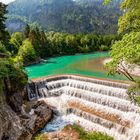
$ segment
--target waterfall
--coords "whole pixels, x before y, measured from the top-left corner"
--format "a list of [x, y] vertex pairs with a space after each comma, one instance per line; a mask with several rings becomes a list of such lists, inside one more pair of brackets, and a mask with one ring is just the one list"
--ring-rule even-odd
[[137, 106], [131, 103], [127, 94], [126, 95], [126, 91], [129, 85], [127, 84], [115, 82], [96, 79], [77, 76], [69, 75], [65, 75], [61, 76], [57, 76], [48, 78], [38, 81], [34, 81], [34, 83], [30, 83], [27, 88], [29, 100], [44, 100], [48, 104], [53, 107], [53, 109], [60, 113], [55, 116], [51, 123], [43, 129], [46, 131], [53, 131], [58, 130], [63, 127], [67, 124], [71, 123], [75, 123], [80, 125], [88, 131], [99, 131], [114, 137], [115, 140], [140, 140], [140, 107]]

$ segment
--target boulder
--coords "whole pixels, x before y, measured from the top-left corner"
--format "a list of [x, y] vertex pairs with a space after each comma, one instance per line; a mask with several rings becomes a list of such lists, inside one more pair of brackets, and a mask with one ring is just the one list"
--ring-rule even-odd
[[45, 102], [41, 101], [37, 101], [31, 108], [31, 111], [28, 113], [25, 112], [21, 114], [17, 114], [11, 109], [9, 105], [2, 103], [4, 104], [0, 104], [1, 108], [0, 109], [0, 139], [3, 140], [31, 140], [32, 136], [44, 126], [52, 117], [52, 111]]

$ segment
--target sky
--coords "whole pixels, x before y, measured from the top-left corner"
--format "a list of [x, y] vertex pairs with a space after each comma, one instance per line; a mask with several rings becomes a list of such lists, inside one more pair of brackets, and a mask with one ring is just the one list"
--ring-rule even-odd
[[10, 3], [11, 2], [16, 0], [0, 0], [0, 2], [2, 2], [6, 4]]

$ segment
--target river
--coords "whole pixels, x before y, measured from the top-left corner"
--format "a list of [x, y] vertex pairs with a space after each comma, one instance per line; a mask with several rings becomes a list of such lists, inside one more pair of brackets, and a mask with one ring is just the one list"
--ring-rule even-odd
[[83, 54], [71, 55], [56, 57], [51, 58], [47, 58], [46, 61], [39, 64], [34, 65], [26, 67], [26, 70], [28, 74], [29, 78], [37, 78], [47, 76], [57, 75], [66, 74], [71, 74], [87, 76], [101, 78], [109, 78], [113, 79], [124, 80], [124, 77], [123, 77], [119, 75], [114, 76], [108, 75], [108, 73], [103, 63], [104, 60], [109, 57], [109, 54], [106, 52], [95, 52], [97, 53], [87, 54]]

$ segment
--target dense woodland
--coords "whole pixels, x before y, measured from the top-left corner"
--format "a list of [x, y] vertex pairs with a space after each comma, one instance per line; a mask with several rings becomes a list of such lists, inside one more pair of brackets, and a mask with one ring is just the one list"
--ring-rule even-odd
[[110, 5], [106, 6], [102, 5], [103, 0], [74, 0], [76, 1], [70, 0], [30, 0], [32, 1], [26, 0], [16, 0], [16, 1], [10, 4], [9, 5], [7, 9], [9, 12], [7, 16], [8, 18], [6, 24], [9, 29], [10, 32], [19, 31], [23, 31], [26, 24], [30, 24], [31, 26], [35, 26], [37, 25], [47, 31], [63, 32], [68, 33], [84, 33], [105, 34], [113, 34], [117, 32], [118, 28], [117, 22], [119, 17], [121, 13], [119, 9], [119, 4], [120, 0], [115, 0], [115, 3], [111, 3]]
[[[11, 57], [11, 52], [8, 51], [8, 49], [10, 46], [10, 35], [6, 29], [5, 22], [6, 19], [4, 15], [7, 13], [6, 9], [6, 5], [5, 5], [0, 2], [0, 97], [1, 99], [1, 95], [6, 88], [8, 89], [7, 94], [7, 96], [11, 97], [10, 96], [12, 95], [8, 95], [23, 89], [26, 84], [28, 79], [26, 74], [24, 70], [23, 69], [22, 65], [15, 63], [14, 62]], [[10, 101], [9, 102], [10, 104]]]
[[44, 32], [43, 30], [39, 30], [39, 28], [31, 29], [29, 25], [27, 25], [25, 29], [24, 33], [18, 32], [16, 32], [11, 35], [10, 44], [7, 50], [12, 53], [11, 54], [12, 58], [16, 61], [22, 61], [25, 65], [29, 63], [37, 60], [40, 58], [44, 58], [53, 56], [64, 55], [70, 55], [78, 53], [87, 53], [97, 51], [106, 51], [110, 50], [111, 46], [115, 40], [117, 40], [121, 39], [121, 36], [115, 35], [100, 35], [88, 34], [84, 35], [80, 34], [70, 34], [55, 32]]

